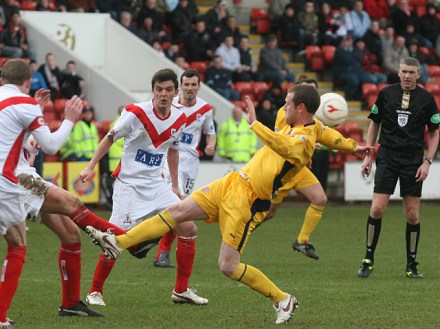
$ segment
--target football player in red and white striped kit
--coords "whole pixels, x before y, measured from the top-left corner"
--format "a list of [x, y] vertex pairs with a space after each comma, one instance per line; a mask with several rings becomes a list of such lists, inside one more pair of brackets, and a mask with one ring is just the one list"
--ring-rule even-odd
[[[197, 96], [200, 89], [200, 77], [197, 71], [192, 68], [183, 72], [180, 79], [180, 83], [181, 95], [174, 98], [173, 105], [185, 113], [187, 117], [186, 125], [182, 132], [180, 139], [179, 152], [179, 165], [178, 170], [179, 190], [182, 196], [186, 197], [192, 193], [199, 169], [200, 159], [199, 161], [200, 152], [197, 148], [201, 138], [202, 133], [206, 134], [206, 147], [204, 151], [207, 155], [211, 156], [215, 154], [216, 134], [213, 119], [213, 113], [211, 105]], [[170, 231], [161, 239], [157, 253], [153, 264], [157, 267], [175, 267], [170, 262], [170, 251], [176, 235], [174, 231]], [[186, 239], [179, 237], [176, 251], [179, 252], [179, 245], [184, 244]], [[169, 175], [165, 166], [165, 175], [168, 180]]]
[[[80, 175], [82, 179], [87, 179], [93, 174], [93, 169], [99, 161], [107, 152], [114, 141], [124, 137], [124, 146], [120, 164], [113, 174], [116, 178], [113, 196], [113, 207], [110, 222], [125, 230], [133, 228], [149, 216], [160, 212], [171, 205], [180, 201], [180, 195], [178, 185], [179, 142], [182, 130], [185, 126], [187, 118], [185, 114], [172, 105], [173, 98], [178, 94], [178, 81], [176, 73], [169, 69], [162, 69], [155, 73], [152, 79], [153, 100], [144, 102], [127, 105], [122, 112], [120, 117], [106, 137], [102, 140], [87, 167]], [[176, 232], [183, 238], [177, 253], [177, 273], [176, 286], [171, 296], [173, 301], [177, 303], [187, 303], [203, 305], [207, 304], [208, 300], [197, 295], [194, 289], [188, 287], [188, 283], [192, 270], [195, 253], [195, 243], [197, 228], [192, 221], [176, 227]], [[90, 305], [105, 305], [102, 295], [104, 283], [116, 262], [108, 259], [101, 253], [94, 275], [92, 286], [86, 299]], [[164, 165], [166, 158], [168, 163], [172, 184], [172, 189], [163, 177]]]

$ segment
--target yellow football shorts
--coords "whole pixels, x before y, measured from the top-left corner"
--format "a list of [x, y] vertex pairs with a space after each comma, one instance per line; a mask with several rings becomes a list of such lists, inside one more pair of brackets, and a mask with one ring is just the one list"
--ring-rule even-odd
[[267, 212], [270, 206], [270, 200], [264, 200], [258, 199], [249, 182], [237, 172], [233, 172], [220, 179], [215, 181], [210, 184], [195, 191], [190, 196], [209, 216], [209, 223], [218, 222], [222, 236], [223, 241], [233, 248], [242, 253], [249, 237], [252, 232], [262, 221], [264, 217], [258, 216], [259, 220], [256, 220], [256, 214], [263, 212]]

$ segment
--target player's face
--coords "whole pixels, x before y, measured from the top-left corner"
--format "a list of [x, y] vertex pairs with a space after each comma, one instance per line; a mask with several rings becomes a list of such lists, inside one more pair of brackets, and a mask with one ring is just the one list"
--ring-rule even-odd
[[154, 100], [154, 104], [155, 108], [159, 111], [164, 112], [169, 110], [171, 106], [173, 98], [177, 95], [178, 89], [175, 89], [174, 84], [171, 80], [161, 82], [156, 82], [153, 89]]
[[417, 79], [419, 78], [421, 74], [417, 67], [404, 64], [401, 64], [399, 70], [399, 76], [401, 83], [402, 88], [405, 90], [411, 90], [415, 88], [417, 83]]
[[191, 105], [194, 103], [197, 96], [198, 92], [200, 89], [200, 85], [197, 77], [195, 76], [193, 77], [183, 77], [181, 85], [181, 89], [183, 98], [186, 104], [184, 105]]
[[294, 125], [297, 119], [298, 115], [298, 111], [297, 107], [293, 102], [294, 93], [289, 93], [286, 95], [284, 108], [286, 112], [285, 120], [287, 124], [292, 125]]

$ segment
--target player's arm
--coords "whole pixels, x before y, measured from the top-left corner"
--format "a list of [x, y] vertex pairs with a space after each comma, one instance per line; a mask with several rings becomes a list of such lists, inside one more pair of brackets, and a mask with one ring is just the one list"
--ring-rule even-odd
[[172, 187], [173, 192], [178, 196], [181, 198], [181, 196], [179, 190], [178, 175], [179, 153], [178, 149], [169, 148], [167, 154], [167, 159]]
[[[370, 125], [369, 125], [367, 134], [366, 143], [367, 146], [374, 147], [375, 144], [379, 134], [380, 127], [380, 123], [371, 120]], [[363, 176], [367, 176], [370, 174], [373, 160], [372, 156], [374, 152], [369, 152], [371, 153], [366, 154], [363, 161], [361, 168], [361, 173]]]
[[114, 142], [113, 140], [113, 136], [111, 134], [107, 134], [102, 140], [99, 144], [96, 150], [88, 164], [86, 168], [80, 173], [80, 177], [83, 182], [87, 181], [92, 175], [95, 167], [103, 157], [109, 150], [111, 146]]
[[317, 124], [321, 124], [321, 129], [322, 133], [317, 137], [317, 142], [329, 148], [341, 151], [354, 152], [356, 151], [358, 144], [354, 139], [348, 138], [343, 137], [337, 130], [331, 128], [324, 125], [318, 121]]
[[215, 153], [216, 139], [217, 141], [216, 134], [209, 134], [211, 135], [206, 135], [206, 146], [204, 151], [206, 155], [211, 156], [213, 156]]
[[78, 120], [81, 114], [82, 108], [83, 107], [82, 100], [76, 96], [74, 96], [69, 100], [67, 101], [65, 109], [65, 118], [57, 131], [51, 133], [49, 129], [46, 125], [41, 126], [34, 130], [32, 129], [33, 123], [31, 125], [30, 129], [34, 137], [45, 153], [53, 155], [58, 152], [58, 151], [66, 141], [68, 138], [74, 125]]
[[416, 172], [416, 182], [422, 181], [426, 179], [429, 173], [429, 171], [432, 161], [433, 158], [436, 153], [438, 147], [439, 139], [439, 130], [437, 129], [429, 132], [430, 136], [427, 154], [423, 162]]

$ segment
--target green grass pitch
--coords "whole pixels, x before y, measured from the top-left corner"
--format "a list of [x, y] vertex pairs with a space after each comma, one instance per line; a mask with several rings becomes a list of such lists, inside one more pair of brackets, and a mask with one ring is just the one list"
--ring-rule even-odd
[[[327, 207], [323, 218], [312, 237], [312, 241], [321, 258], [317, 262], [291, 250], [291, 245], [300, 229], [307, 205], [302, 203], [289, 203], [281, 207], [275, 218], [261, 226], [254, 232], [244, 252], [242, 261], [258, 267], [282, 289], [296, 296], [300, 302], [300, 307], [291, 321], [283, 327], [300, 328], [425, 328], [440, 328], [440, 315], [438, 304], [440, 298], [439, 223], [440, 205], [423, 203], [421, 210], [421, 236], [418, 255], [419, 271], [426, 276], [421, 280], [405, 279], [405, 223], [401, 203], [393, 203], [383, 219], [382, 231], [376, 255], [375, 269], [369, 279], [359, 279], [356, 273], [364, 254], [366, 220], [370, 204], [352, 205], [331, 204]], [[223, 276], [216, 266], [221, 238], [217, 224], [199, 223], [196, 260], [190, 284], [197, 289], [199, 294], [209, 299], [209, 306], [173, 305], [170, 296], [174, 285], [175, 269], [157, 269], [152, 266], [153, 253], [143, 260], [134, 259], [126, 252], [121, 256], [106, 284], [104, 294], [107, 307], [93, 307], [105, 314], [105, 318], [58, 318], [57, 311], [61, 298], [60, 280], [57, 265], [59, 243], [55, 235], [42, 225], [29, 222], [27, 257], [19, 287], [8, 315], [17, 322], [16, 328], [36, 329], [45, 328], [126, 328], [130, 329], [145, 328], [192, 328], [275, 328], [275, 314], [270, 301], [242, 285]], [[81, 292], [83, 301], [89, 288], [99, 251], [83, 233], [82, 273]], [[0, 241], [0, 250], [2, 259], [6, 251], [6, 244]], [[109, 213], [99, 213], [107, 218]], [[176, 256], [172, 253], [173, 263]]]

